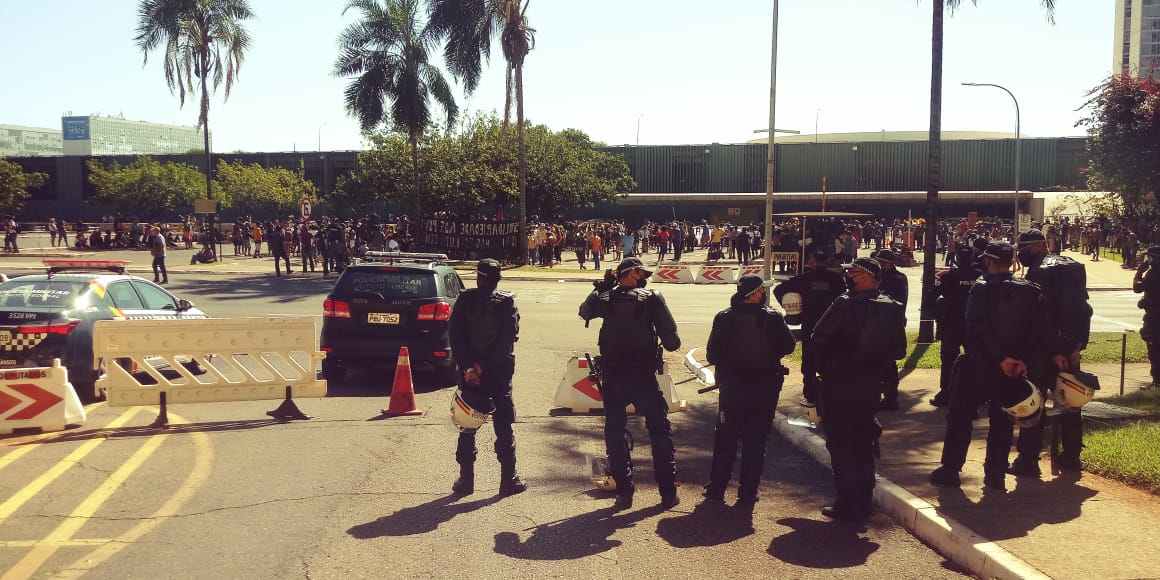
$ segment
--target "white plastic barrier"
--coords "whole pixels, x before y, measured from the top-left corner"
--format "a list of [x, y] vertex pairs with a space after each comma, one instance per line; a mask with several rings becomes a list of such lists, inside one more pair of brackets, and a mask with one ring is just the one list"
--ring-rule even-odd
[[[566, 364], [564, 376], [558, 386], [554, 402], [557, 408], [569, 409], [575, 413], [587, 413], [594, 409], [604, 409], [603, 401], [596, 386], [590, 379], [587, 360], [574, 355]], [[687, 411], [687, 401], [680, 398], [676, 385], [667, 372], [667, 362], [661, 372], [657, 377], [658, 387], [668, 405], [668, 413]], [[636, 412], [631, 404], [628, 411]]]
[[675, 283], [685, 283], [689, 284], [694, 283], [695, 276], [690, 265], [673, 264], [671, 265], [663, 265], [657, 266], [653, 274], [653, 280], [658, 282]]
[[774, 269], [779, 269], [778, 266], [780, 262], [786, 262], [793, 266], [792, 267], [794, 272], [801, 272], [800, 266], [798, 263], [801, 256], [796, 252], [772, 252], [771, 257]]
[[733, 266], [702, 266], [696, 279], [696, 283], [701, 284], [727, 284], [736, 282], [736, 268]]
[[326, 381], [317, 379], [317, 372], [325, 354], [317, 348], [318, 335], [312, 318], [305, 317], [270, 317], [266, 318], [171, 320], [133, 320], [99, 321], [93, 326], [94, 361], [104, 360], [105, 374], [96, 384], [97, 389], [105, 389], [110, 407], [162, 404], [162, 411], [156, 425], [165, 426], [165, 403], [193, 403], [285, 399], [281, 407], [266, 414], [278, 419], [308, 419], [293, 403], [292, 397], [325, 397], [327, 390]]
[[0, 371], [0, 435], [10, 434], [16, 430], [37, 428], [44, 432], [64, 430], [68, 425], [81, 425], [87, 420], [86, 413], [68, 379], [67, 369], [60, 365], [60, 360], [55, 359], [52, 367], [13, 369]]
[[739, 266], [737, 275], [738, 279], [747, 275], [758, 275], [764, 279], [766, 278], [764, 265], [760, 264], [751, 264], [749, 265], [743, 265]]

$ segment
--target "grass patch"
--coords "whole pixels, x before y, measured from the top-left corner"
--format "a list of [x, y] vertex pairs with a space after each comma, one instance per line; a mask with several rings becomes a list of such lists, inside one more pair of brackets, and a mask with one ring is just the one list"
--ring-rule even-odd
[[1153, 420], [1139, 420], [1123, 425], [1101, 429], [1089, 429], [1084, 438], [1084, 447], [1081, 457], [1086, 470], [1160, 495], [1160, 455], [1156, 451], [1160, 446], [1160, 424]]

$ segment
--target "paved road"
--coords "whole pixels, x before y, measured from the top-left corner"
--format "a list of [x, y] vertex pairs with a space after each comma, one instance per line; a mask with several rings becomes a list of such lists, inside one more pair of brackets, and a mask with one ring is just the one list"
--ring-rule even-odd
[[[963, 575], [889, 519], [876, 515], [865, 528], [826, 522], [817, 512], [831, 496], [830, 474], [782, 440], [773, 439], [760, 501], [752, 517], [734, 508], [698, 508], [698, 491], [708, 469], [715, 398], [681, 384], [690, 411], [673, 416], [685, 503], [668, 512], [660, 510], [644, 443], [637, 453], [641, 484], [636, 509], [619, 515], [609, 512], [610, 498], [594, 491], [583, 475], [583, 455], [601, 451], [600, 417], [554, 415], [551, 402], [565, 362], [573, 352], [593, 349], [597, 328], [585, 329], [574, 312], [589, 287], [583, 284], [511, 283], [524, 317], [515, 379], [521, 471], [533, 486], [528, 493], [502, 500], [495, 497], [497, 472], [488, 428], [480, 435], [479, 493], [459, 501], [449, 496], [455, 437], [446, 418], [449, 390], [419, 376], [418, 403], [427, 416], [377, 420], [391, 380], [382, 373], [356, 372], [347, 384], [335, 385], [327, 399], [299, 401], [315, 420], [277, 425], [265, 419], [270, 401], [173, 406], [170, 415], [175, 427], [163, 433], [141, 427], [152, 420], [155, 409], [93, 407], [88, 425], [59, 435], [0, 439], [0, 578], [93, 576], [97, 578], [440, 577], [687, 577], [727, 572], [736, 577], [878, 577], [919, 578], [959, 577]], [[175, 280], [173, 290], [218, 317], [317, 313], [329, 283], [313, 279], [248, 278], [236, 281], [217, 277], [202, 281]], [[726, 302], [730, 288], [665, 288], [687, 346], [705, 343], [709, 319]], [[632, 422], [636, 440], [648, 441], [642, 423]], [[677, 363], [676, 381], [689, 378]]]

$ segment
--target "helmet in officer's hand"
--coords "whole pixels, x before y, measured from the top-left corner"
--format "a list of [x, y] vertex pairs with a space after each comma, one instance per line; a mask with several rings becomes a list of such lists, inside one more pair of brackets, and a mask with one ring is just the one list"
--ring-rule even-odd
[[471, 433], [479, 429], [488, 419], [495, 409], [490, 399], [469, 390], [457, 390], [453, 398], [451, 406], [451, 419], [454, 426], [462, 433]]
[[1012, 377], [1004, 379], [1000, 392], [1000, 404], [1015, 425], [1024, 428], [1034, 427], [1038, 424], [1042, 416], [1044, 407], [1044, 398], [1037, 386], [1025, 377]]
[[1093, 374], [1080, 371], [1062, 372], [1058, 373], [1053, 391], [1053, 398], [1057, 404], [1070, 408], [1081, 408], [1093, 399], [1096, 390], [1100, 388], [1098, 378]]

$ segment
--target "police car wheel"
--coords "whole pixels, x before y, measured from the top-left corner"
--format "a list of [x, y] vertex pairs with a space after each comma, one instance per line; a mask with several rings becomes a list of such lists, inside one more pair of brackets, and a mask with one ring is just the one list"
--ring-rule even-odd
[[346, 377], [346, 370], [337, 363], [337, 361], [323, 360], [322, 363], [322, 374], [325, 381], [338, 383], [344, 381]]

